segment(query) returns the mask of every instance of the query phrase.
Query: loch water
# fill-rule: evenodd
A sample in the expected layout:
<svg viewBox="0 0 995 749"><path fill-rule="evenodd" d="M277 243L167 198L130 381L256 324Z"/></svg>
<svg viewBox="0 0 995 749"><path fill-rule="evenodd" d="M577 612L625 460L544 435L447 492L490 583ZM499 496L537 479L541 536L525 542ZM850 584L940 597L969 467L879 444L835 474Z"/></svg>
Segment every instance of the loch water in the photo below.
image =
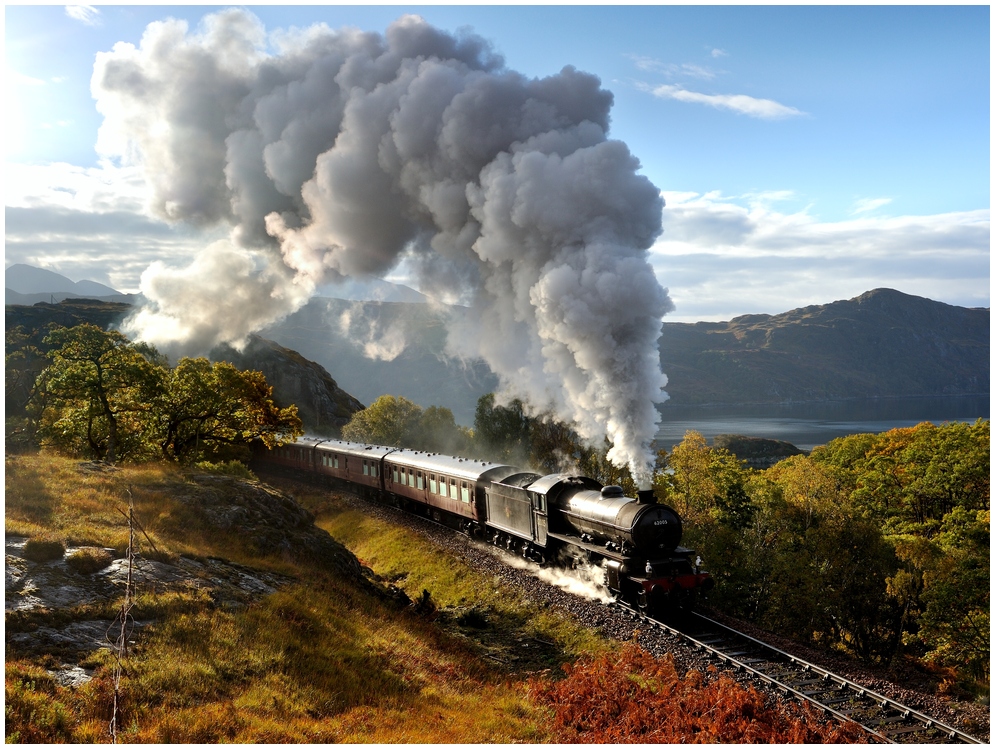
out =
<svg viewBox="0 0 995 749"><path fill-rule="evenodd" d="M660 407L662 418L656 440L658 445L669 450L681 441L688 430L699 431L710 442L717 434L735 434L787 441L806 451L838 437L861 433L877 433L926 421L938 424L956 421L974 422L979 418L990 419L990 395L937 397L860 399L837 402L708 406L682 406L665 403Z"/></svg>

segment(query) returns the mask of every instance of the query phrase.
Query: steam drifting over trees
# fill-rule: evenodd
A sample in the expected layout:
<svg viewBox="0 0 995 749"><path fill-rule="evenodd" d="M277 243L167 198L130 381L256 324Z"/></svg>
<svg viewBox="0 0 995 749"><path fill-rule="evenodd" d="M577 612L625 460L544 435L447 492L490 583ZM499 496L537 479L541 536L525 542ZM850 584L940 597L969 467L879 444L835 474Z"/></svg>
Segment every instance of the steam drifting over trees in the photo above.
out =
<svg viewBox="0 0 995 749"><path fill-rule="evenodd" d="M270 34L245 10L228 10L207 17L195 33L175 19L150 24L138 48L124 43L98 56L91 86L104 120L98 145L102 153L142 164L153 190L153 208L162 218L204 226L230 224L230 240L212 244L185 270L154 264L143 276L142 291L151 302L129 323L142 339L174 353L200 353L221 342L240 344L248 334L302 306L318 285L345 276L383 275L403 260L415 270L422 290L442 301L466 303L470 311L450 323L448 349L453 356L484 359L501 380L503 394L552 410L591 442L609 435L613 462L629 465L638 481L648 484L654 460L649 446L660 418L654 404L666 399L657 345L662 320L673 305L648 264L646 251L660 232L662 199L624 143L607 139L612 96L596 77L567 66L557 75L531 80L506 68L484 39L466 32L450 36L415 16L403 16L380 34L319 26Z"/></svg>

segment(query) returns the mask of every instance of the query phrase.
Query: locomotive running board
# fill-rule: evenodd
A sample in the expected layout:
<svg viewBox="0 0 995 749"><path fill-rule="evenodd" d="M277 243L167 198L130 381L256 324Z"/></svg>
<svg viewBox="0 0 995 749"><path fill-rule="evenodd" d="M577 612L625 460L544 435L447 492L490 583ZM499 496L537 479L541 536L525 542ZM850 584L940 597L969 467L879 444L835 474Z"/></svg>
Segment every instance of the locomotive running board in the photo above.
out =
<svg viewBox="0 0 995 749"><path fill-rule="evenodd" d="M634 557L620 555L619 553L609 550L602 546L581 541L578 537L560 534L552 532L547 532L547 537L555 539L573 546L575 546L615 561L623 562L631 559Z"/></svg>

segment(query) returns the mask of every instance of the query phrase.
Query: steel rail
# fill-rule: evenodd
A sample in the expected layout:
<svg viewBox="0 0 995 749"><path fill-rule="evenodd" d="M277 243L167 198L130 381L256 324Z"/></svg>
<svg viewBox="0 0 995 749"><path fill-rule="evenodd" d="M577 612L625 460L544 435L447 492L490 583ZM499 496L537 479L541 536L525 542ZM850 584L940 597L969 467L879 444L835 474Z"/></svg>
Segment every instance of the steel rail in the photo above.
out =
<svg viewBox="0 0 995 749"><path fill-rule="evenodd" d="M872 690L822 667L793 655L709 618L701 614L695 613L697 619L705 622L711 627L720 627L737 637L748 641L773 653L778 657L799 666L806 672L812 672L820 675L822 681L831 681L854 692L856 696L869 698L882 708L890 708L900 713L905 720L915 719L924 725L921 730L935 729L945 733L948 739L957 739L965 743L979 744L983 742L957 729L906 706L893 699ZM814 702L824 709L835 712L830 708L806 695L807 700ZM829 690L820 690L815 694Z"/></svg>
<svg viewBox="0 0 995 749"><path fill-rule="evenodd" d="M730 627L697 613L692 614L693 619L706 624L709 629L720 631L697 635L647 615L638 609L623 602L616 602L617 605L651 624L683 638L698 648L706 651L740 671L745 671L776 688L783 693L812 704L841 721L856 723L874 740L884 743L898 743L889 734L912 734L935 731L943 733L944 740L972 744L982 744L978 739L859 684ZM839 695L845 695L845 701L861 699L871 703L867 708L891 709L899 715L877 719L872 726L852 716L858 709L843 712L821 701L814 695L835 692L837 696L832 703L843 701ZM780 663L794 665L806 673L816 674L818 678L803 683L786 681L762 669L764 664L775 665ZM877 730L882 723L916 722L922 724L886 730ZM736 641L761 653L721 650L722 646L734 645ZM832 684L832 687L806 692L796 687L812 685L819 682Z"/></svg>

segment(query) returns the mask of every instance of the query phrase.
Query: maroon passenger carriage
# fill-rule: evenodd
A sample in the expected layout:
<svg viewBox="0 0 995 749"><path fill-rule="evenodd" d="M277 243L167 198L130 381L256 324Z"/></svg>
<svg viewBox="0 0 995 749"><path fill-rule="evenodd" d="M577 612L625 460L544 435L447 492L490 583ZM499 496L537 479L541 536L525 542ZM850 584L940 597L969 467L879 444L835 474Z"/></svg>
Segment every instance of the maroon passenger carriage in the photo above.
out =
<svg viewBox="0 0 995 749"><path fill-rule="evenodd" d="M690 609L700 594L713 588L712 576L700 570L694 551L680 546L682 523L674 509L657 503L652 491L640 491L637 498L626 497L620 486L603 486L593 479L566 474L541 475L512 466L434 453L328 439L305 438L271 451L261 448L256 460L299 478L345 489L418 513L519 554L538 563L594 563L605 567L607 588L616 596L657 614Z"/></svg>

